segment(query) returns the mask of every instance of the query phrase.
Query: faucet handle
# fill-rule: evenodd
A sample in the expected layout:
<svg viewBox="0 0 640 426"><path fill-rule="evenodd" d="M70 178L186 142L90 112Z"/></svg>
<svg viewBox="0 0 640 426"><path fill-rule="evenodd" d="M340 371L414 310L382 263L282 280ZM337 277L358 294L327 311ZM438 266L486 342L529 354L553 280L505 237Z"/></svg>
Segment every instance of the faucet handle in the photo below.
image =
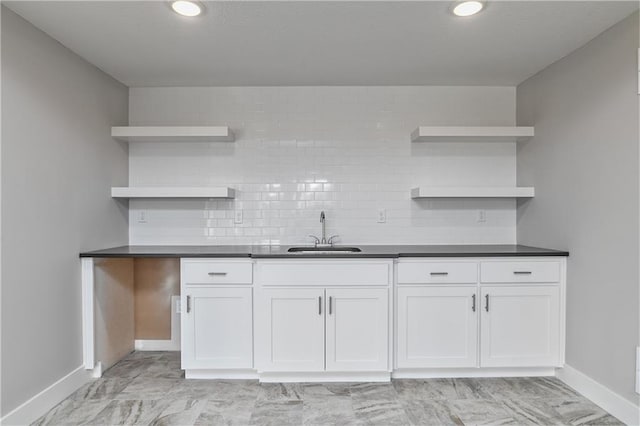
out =
<svg viewBox="0 0 640 426"><path fill-rule="evenodd" d="M333 239L341 237L338 235L334 235L330 237L329 236L328 243L329 244L333 245Z"/></svg>
<svg viewBox="0 0 640 426"><path fill-rule="evenodd" d="M317 236L313 235L309 235L309 237L314 239L315 241L315 245L319 244L320 243L320 239Z"/></svg>

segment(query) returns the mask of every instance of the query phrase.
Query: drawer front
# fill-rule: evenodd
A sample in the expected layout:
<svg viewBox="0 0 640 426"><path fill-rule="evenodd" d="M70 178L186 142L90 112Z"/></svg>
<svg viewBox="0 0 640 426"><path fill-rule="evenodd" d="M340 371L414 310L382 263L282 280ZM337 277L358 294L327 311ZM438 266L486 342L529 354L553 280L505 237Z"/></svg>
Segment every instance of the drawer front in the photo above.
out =
<svg viewBox="0 0 640 426"><path fill-rule="evenodd" d="M478 274L478 264L474 262L409 262L398 264L398 284L417 284L432 283L436 284L459 283L476 283Z"/></svg>
<svg viewBox="0 0 640 426"><path fill-rule="evenodd" d="M347 285L356 286L386 286L390 284L392 279L392 262L353 261L341 262L320 262L300 261L278 262L258 262L256 264L256 273L257 283L262 286L302 286L306 285L315 286Z"/></svg>
<svg viewBox="0 0 640 426"><path fill-rule="evenodd" d="M252 265L251 261L207 260L183 260L182 265L182 279L183 283L190 285L233 284L251 284L253 280Z"/></svg>
<svg viewBox="0 0 640 426"><path fill-rule="evenodd" d="M508 262L481 262L481 282L486 283L555 283L560 281L560 262L556 261L512 261Z"/></svg>

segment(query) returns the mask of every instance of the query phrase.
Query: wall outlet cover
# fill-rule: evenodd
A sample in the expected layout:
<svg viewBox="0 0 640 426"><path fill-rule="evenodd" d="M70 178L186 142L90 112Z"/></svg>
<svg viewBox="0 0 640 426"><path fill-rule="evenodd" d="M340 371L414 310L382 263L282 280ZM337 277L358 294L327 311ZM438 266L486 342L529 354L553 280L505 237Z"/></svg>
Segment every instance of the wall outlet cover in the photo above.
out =
<svg viewBox="0 0 640 426"><path fill-rule="evenodd" d="M137 213L137 222L140 223L147 223L147 215L146 211L140 211L138 212Z"/></svg>

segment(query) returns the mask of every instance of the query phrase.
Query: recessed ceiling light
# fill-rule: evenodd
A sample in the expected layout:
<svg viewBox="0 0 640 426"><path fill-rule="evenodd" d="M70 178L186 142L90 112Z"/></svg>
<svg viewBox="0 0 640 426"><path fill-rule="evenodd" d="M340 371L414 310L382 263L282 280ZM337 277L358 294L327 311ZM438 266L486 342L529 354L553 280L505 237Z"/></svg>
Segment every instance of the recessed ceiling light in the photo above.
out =
<svg viewBox="0 0 640 426"><path fill-rule="evenodd" d="M177 1L173 1L171 4L172 9L177 13L184 16L191 17L199 16L202 12L202 7L197 2L184 0L179 0Z"/></svg>
<svg viewBox="0 0 640 426"><path fill-rule="evenodd" d="M468 1L461 1L455 4L452 10L455 15L461 17L465 17L470 16L476 14L481 11L484 7L483 1L473 0Z"/></svg>

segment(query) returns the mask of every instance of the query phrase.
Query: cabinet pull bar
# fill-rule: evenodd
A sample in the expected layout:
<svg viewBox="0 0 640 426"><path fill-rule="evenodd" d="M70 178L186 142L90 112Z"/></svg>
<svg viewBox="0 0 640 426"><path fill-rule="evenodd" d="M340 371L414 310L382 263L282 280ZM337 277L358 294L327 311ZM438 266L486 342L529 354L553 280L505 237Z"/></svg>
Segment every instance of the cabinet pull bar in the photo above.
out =
<svg viewBox="0 0 640 426"><path fill-rule="evenodd" d="M188 295L186 297L186 310L188 314L191 310L191 297L192 296Z"/></svg>
<svg viewBox="0 0 640 426"><path fill-rule="evenodd" d="M475 312L476 312L476 294L473 294L472 297L472 311Z"/></svg>
<svg viewBox="0 0 640 426"><path fill-rule="evenodd" d="M448 272L431 272L430 275L433 276L447 276L448 274Z"/></svg>
<svg viewBox="0 0 640 426"><path fill-rule="evenodd" d="M485 297L486 301L485 308L486 312L489 312L489 294L486 294Z"/></svg>
<svg viewBox="0 0 640 426"><path fill-rule="evenodd" d="M333 314L332 313L332 296L330 296L329 299L329 315Z"/></svg>
<svg viewBox="0 0 640 426"><path fill-rule="evenodd" d="M319 307L318 312L320 316L322 313L322 296L319 296L318 299L319 302L318 309Z"/></svg>
<svg viewBox="0 0 640 426"><path fill-rule="evenodd" d="M533 273L530 271L514 271L513 273L516 275L530 275Z"/></svg>
<svg viewBox="0 0 640 426"><path fill-rule="evenodd" d="M208 275L211 276L226 276L227 274L227 272L209 272Z"/></svg>

